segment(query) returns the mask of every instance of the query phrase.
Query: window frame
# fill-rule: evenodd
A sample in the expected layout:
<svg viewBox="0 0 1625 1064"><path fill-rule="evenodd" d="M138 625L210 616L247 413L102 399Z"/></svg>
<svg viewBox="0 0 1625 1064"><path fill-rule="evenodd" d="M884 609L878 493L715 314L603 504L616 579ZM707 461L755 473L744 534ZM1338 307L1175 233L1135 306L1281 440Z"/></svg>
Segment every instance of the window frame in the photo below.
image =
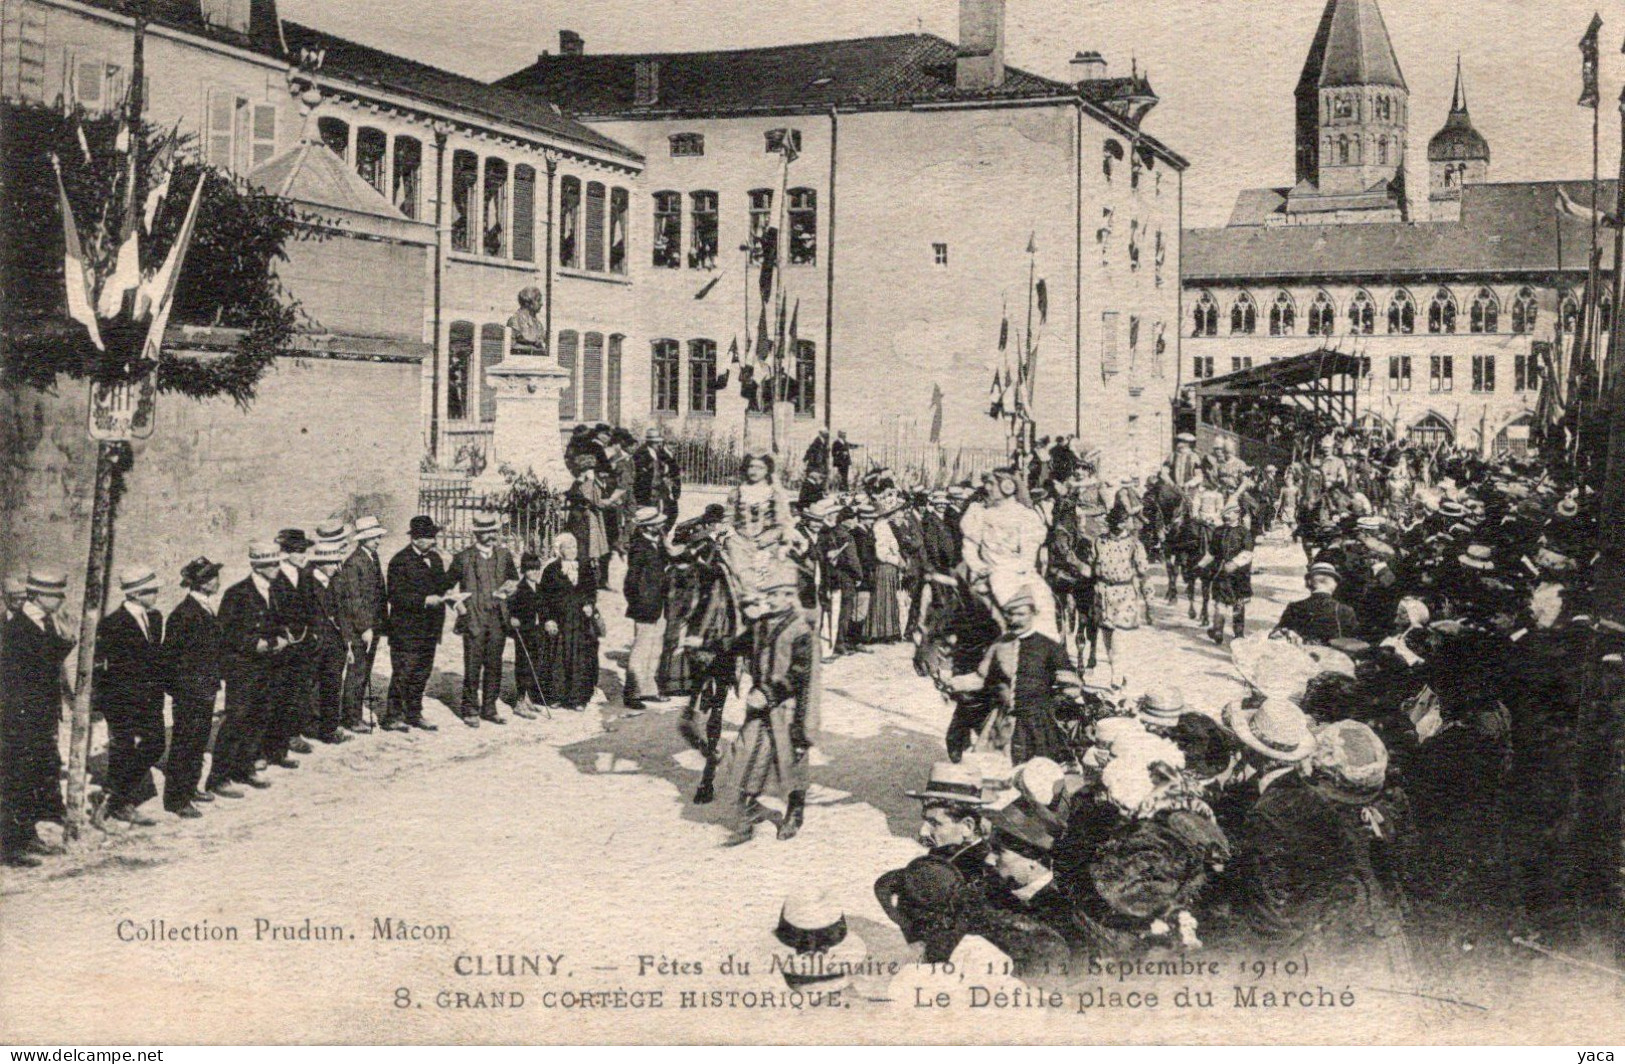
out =
<svg viewBox="0 0 1625 1064"><path fill-rule="evenodd" d="M1232 303L1230 317L1231 330L1229 335L1256 335L1258 319L1257 303L1246 289L1239 290Z"/></svg>
<svg viewBox="0 0 1625 1064"><path fill-rule="evenodd" d="M1404 288L1398 288L1391 295L1387 312L1389 335L1415 335L1417 307L1414 297Z"/></svg>
<svg viewBox="0 0 1625 1064"><path fill-rule="evenodd" d="M651 244L651 263L653 269L680 269L683 263L684 251L682 240L683 226L683 198L681 192L668 189L651 192L653 227L653 238Z"/></svg>
<svg viewBox="0 0 1625 1064"><path fill-rule="evenodd" d="M786 215L789 240L786 250L786 263L791 266L807 266L816 265L818 256L818 219L817 190L810 187L788 188L786 195Z"/></svg>
<svg viewBox="0 0 1625 1064"><path fill-rule="evenodd" d="M582 202L582 182L574 175L564 175L559 181L559 229L556 248L560 267L567 269L580 269L582 260L581 216Z"/></svg>
<svg viewBox="0 0 1625 1064"><path fill-rule="evenodd" d="M688 341L686 354L688 366L689 384L687 391L687 413L692 416L715 416L717 390L715 386L717 370L717 342L708 338L695 338Z"/></svg>
<svg viewBox="0 0 1625 1064"><path fill-rule="evenodd" d="M720 194L714 189L699 189L690 191L688 199L690 230L689 246L686 258L688 269L715 270L720 252Z"/></svg>
<svg viewBox="0 0 1625 1064"><path fill-rule="evenodd" d="M671 338L659 338L650 341L650 379L651 383L650 404L651 416L679 416L681 400L681 346L678 340Z"/></svg>

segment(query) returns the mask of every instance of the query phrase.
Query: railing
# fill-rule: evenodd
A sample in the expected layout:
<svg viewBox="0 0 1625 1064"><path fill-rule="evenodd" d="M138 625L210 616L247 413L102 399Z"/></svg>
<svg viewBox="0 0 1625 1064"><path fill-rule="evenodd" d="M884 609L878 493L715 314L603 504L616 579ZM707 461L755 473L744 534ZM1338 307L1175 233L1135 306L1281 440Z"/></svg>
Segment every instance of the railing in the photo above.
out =
<svg viewBox="0 0 1625 1064"><path fill-rule="evenodd" d="M444 469L464 471L471 476L479 476L487 468L492 450L495 424L487 422L450 422L445 424L441 444L441 452Z"/></svg>
<svg viewBox="0 0 1625 1064"><path fill-rule="evenodd" d="M933 490L968 479L973 481L989 470L1009 463L1010 456L1000 448L952 447L930 444L866 444L853 450L852 474L854 481L879 466L890 469L900 486ZM712 437L670 438L667 442L681 470L684 482L699 485L732 485L739 482L747 449L733 436ZM802 479L805 444L781 455L780 482L797 489Z"/></svg>
<svg viewBox="0 0 1625 1064"><path fill-rule="evenodd" d="M459 482L444 478L425 478L420 484L418 504L420 513L430 516L440 528L439 545L446 551L455 552L473 543L473 523L476 515L495 512L503 519L503 539L517 552L531 551L545 557L550 553L554 538L563 527L566 514L562 496L549 493L504 492L488 494L474 491L467 479Z"/></svg>

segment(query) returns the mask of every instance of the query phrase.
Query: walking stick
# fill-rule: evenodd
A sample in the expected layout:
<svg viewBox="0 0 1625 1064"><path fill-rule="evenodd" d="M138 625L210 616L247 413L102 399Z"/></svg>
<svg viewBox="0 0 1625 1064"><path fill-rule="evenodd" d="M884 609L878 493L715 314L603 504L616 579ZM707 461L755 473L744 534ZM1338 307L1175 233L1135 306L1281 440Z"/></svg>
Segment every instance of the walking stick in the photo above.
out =
<svg viewBox="0 0 1625 1064"><path fill-rule="evenodd" d="M521 634L516 633L516 644L524 655L531 677L539 681L539 676L531 656ZM551 710L544 693L540 707L548 720L554 719ZM529 692L525 692L527 697Z"/></svg>

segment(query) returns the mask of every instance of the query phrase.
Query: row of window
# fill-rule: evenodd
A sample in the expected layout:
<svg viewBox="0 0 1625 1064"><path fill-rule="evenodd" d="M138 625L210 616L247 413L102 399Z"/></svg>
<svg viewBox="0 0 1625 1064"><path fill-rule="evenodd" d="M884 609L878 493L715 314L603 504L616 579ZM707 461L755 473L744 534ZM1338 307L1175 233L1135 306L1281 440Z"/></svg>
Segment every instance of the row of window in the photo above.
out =
<svg viewBox="0 0 1625 1064"><path fill-rule="evenodd" d="M1453 392L1455 388L1455 356L1449 355L1427 355L1429 391L1435 393ZM1513 358L1513 392L1536 391L1540 386L1541 369L1538 357L1532 354L1515 354ZM1497 385L1496 356L1492 354L1471 355L1471 391L1475 393L1494 393ZM1413 355L1397 355L1388 357L1387 377L1389 392L1412 391ZM1193 358L1192 371L1194 379L1202 380L1216 376L1216 358L1211 355L1198 355ZM1234 373L1253 368L1254 361L1251 356L1231 357L1229 372ZM1365 356L1360 388L1367 391L1373 390L1371 359Z"/></svg>
<svg viewBox="0 0 1625 1064"><path fill-rule="evenodd" d="M1488 288L1481 288L1474 296L1468 310L1468 331L1475 334L1492 334L1500 331L1502 307L1499 298ZM1458 328L1458 304L1448 288L1440 287L1429 302L1426 323L1430 334L1455 334ZM1415 300L1406 289L1395 290L1386 310L1387 333L1408 336L1416 331L1418 308ZM1346 309L1347 331L1355 335L1373 335L1377 329L1377 307L1369 292L1361 289L1351 298ZM1319 291L1308 309L1307 335L1328 337L1336 332L1338 312L1330 293ZM1534 290L1526 285L1513 296L1510 313L1511 332L1522 335L1534 332L1538 318L1538 301ZM1293 336L1297 327L1297 305L1291 294L1279 290L1269 308L1268 327L1271 336ZM1255 335L1259 328L1260 310L1252 295L1245 290L1238 293L1230 307L1230 334ZM1219 323L1219 307L1211 292L1203 290L1194 307L1193 337L1217 336ZM1562 294L1562 319L1565 329L1572 329L1579 310L1571 293ZM1605 293L1598 319L1607 330L1612 304Z"/></svg>
<svg viewBox="0 0 1625 1064"><path fill-rule="evenodd" d="M653 193L653 237L652 266L662 269L677 269L686 264L689 269L715 270L719 252L720 195L714 190L698 190L687 193L689 237L685 255L684 234L684 193L665 190ZM787 190L786 219L790 238L785 257L790 265L814 265L817 257L817 193L811 188L794 188ZM752 263L777 258L776 233L780 225L774 215L774 189L764 188L747 192L748 251Z"/></svg>
<svg viewBox="0 0 1625 1064"><path fill-rule="evenodd" d="M1126 150L1121 142L1113 138L1108 138L1103 142L1102 155L1102 171L1108 185L1113 181L1115 164L1123 162L1127 157L1130 167L1130 189L1137 191L1141 188L1143 174L1150 172L1153 177L1153 190L1159 196L1163 173L1156 169L1154 155L1142 146L1135 146Z"/></svg>
<svg viewBox="0 0 1625 1064"><path fill-rule="evenodd" d="M1322 156L1328 160L1334 157L1339 165L1358 165L1364 162L1364 139L1359 135L1340 134L1334 137L1329 134L1322 139ZM1381 166L1400 161L1403 138L1397 136L1378 135L1375 139L1375 162Z"/></svg>
<svg viewBox="0 0 1625 1064"><path fill-rule="evenodd" d="M1359 122L1364 120L1365 102L1358 93L1342 93L1325 99L1325 116L1323 121L1327 124L1335 122ZM1400 96L1378 95L1372 102L1373 119L1380 121L1404 123L1405 100Z"/></svg>
<svg viewBox="0 0 1625 1064"><path fill-rule="evenodd" d="M769 154L779 154L788 147L793 157L800 154L802 147L802 135L798 128L768 130L764 132L764 151ZM705 135L697 132L682 132L669 135L668 140L671 157L703 157L705 153Z"/></svg>
<svg viewBox="0 0 1625 1064"><path fill-rule="evenodd" d="M651 341L651 413L658 415L715 415L716 397L719 390L717 343L710 339L691 339L687 343L688 387L686 393L683 388L683 346L677 339L664 338ZM809 340L797 340L791 365L786 367L783 401L792 405L797 416L812 416L816 409L817 381L816 343ZM759 382L760 386L749 397L750 413L770 414L773 399L768 382Z"/></svg>
<svg viewBox="0 0 1625 1064"><path fill-rule="evenodd" d="M420 139L405 135L391 135L375 127L363 126L353 128L341 118L323 115L317 122L318 133L324 146L352 165L360 176L407 217L414 219L421 217L421 199L424 147ZM467 224L470 208L465 195L453 207L463 221L461 233L466 244ZM473 163L472 153L462 152L465 167ZM499 160L489 160L498 165L505 176L506 164ZM534 185L534 171L530 171L529 180ZM519 167L517 171L526 171L529 167ZM454 227L454 240L459 231Z"/></svg>

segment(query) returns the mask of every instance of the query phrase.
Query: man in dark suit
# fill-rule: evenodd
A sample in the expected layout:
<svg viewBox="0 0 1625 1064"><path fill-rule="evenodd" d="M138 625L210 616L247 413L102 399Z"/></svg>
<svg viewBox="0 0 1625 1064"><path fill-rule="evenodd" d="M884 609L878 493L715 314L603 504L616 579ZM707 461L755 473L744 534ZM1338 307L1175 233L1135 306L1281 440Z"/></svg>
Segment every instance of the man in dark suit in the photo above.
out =
<svg viewBox="0 0 1625 1064"><path fill-rule="evenodd" d="M668 570L670 556L662 535L665 515L653 506L635 511L633 537L626 548L627 568L623 589L627 605L627 617L634 622L634 636L628 659L622 703L629 709L643 709L645 701L663 701L657 678L666 625L665 606L669 587Z"/></svg>
<svg viewBox="0 0 1625 1064"><path fill-rule="evenodd" d="M1055 882L1053 864L1057 827L1047 810L1038 810L1025 796L994 813L986 861L998 882L990 885L985 898L990 908L1034 921L1023 937L1049 938L1045 931L1059 935L1069 945L1076 945L1078 930L1072 919L1072 907Z"/></svg>
<svg viewBox="0 0 1625 1064"><path fill-rule="evenodd" d="M440 555L434 548L439 529L431 517L417 515L409 524L410 543L392 558L387 571L388 624L392 672L384 730L405 731L411 726L431 732L438 729L422 717L422 701L433 667L435 651L445 624L445 594L452 586Z"/></svg>
<svg viewBox="0 0 1625 1064"><path fill-rule="evenodd" d="M317 642L311 635L319 621L310 575L307 571L310 553L315 544L302 529L291 528L280 531L276 540L283 556L272 582L277 618L288 644L275 660L271 712L260 754L270 764L289 769L299 766L290 753L309 753L312 749L301 735L314 733Z"/></svg>
<svg viewBox="0 0 1625 1064"><path fill-rule="evenodd" d="M313 667L313 703L315 718L312 734L319 741L330 744L345 743L352 736L341 727L343 680L349 649L342 632L339 616L341 607L335 578L348 552L341 540L327 540L318 544L307 571L314 607L313 620L308 641Z"/></svg>
<svg viewBox="0 0 1625 1064"><path fill-rule="evenodd" d="M121 606L104 616L98 624L95 662L94 707L105 719L109 732L104 800L100 810L102 818L149 826L156 822L138 811L140 805L157 793L149 772L163 756L165 741L163 713L165 682L162 615L153 607L161 584L152 569L136 566L120 574Z"/></svg>
<svg viewBox="0 0 1625 1064"><path fill-rule="evenodd" d="M171 612L163 629L167 687L172 700L172 724L165 771L164 803L165 809L187 819L200 815L193 802L212 802L213 794L197 791L212 724L215 702L222 683L223 640L214 597L219 588L221 565L201 556L183 567L180 582L188 593Z"/></svg>
<svg viewBox="0 0 1625 1064"><path fill-rule="evenodd" d="M519 578L519 571L509 550L497 544L502 520L495 514L478 514L473 521L475 544L455 554L447 578L447 586L458 586L467 598L456 607L459 616L455 626L463 641L464 676L459 714L468 726L477 727L481 720L496 724L507 723L496 710L502 677L502 657L507 635L506 603L498 592Z"/></svg>
<svg viewBox="0 0 1625 1064"><path fill-rule="evenodd" d="M243 793L229 786L234 782L261 789L271 785L256 774L256 763L271 714L275 657L287 647L287 635L279 620L273 584L282 557L278 547L269 543L255 543L249 548L250 576L226 590L222 598L219 616L224 654L225 714L216 737L207 790L220 797L241 798Z"/></svg>
<svg viewBox="0 0 1625 1064"><path fill-rule="evenodd" d="M1297 634L1305 643L1328 644L1335 639L1360 637L1359 617L1353 608L1335 598L1339 581L1339 573L1335 566L1325 562L1317 562L1308 569L1306 584L1311 593L1308 598L1291 603L1284 610L1274 633L1289 632Z"/></svg>
<svg viewBox="0 0 1625 1064"><path fill-rule="evenodd" d="M65 808L60 787L61 768L58 741L64 689L62 664L76 643L57 615L65 599L67 583L65 574L36 568L30 571L25 584L26 598L6 620L0 647L0 862L12 866L32 867L40 864L37 854L51 851L35 832L39 820L64 821Z"/></svg>
<svg viewBox="0 0 1625 1064"><path fill-rule="evenodd" d="M344 561L335 578L339 605L339 624L347 649L342 700L342 726L352 733L369 733L373 726L365 721L363 712L380 638L384 633L386 606L384 575L378 555L378 543L387 532L373 516L363 516L356 521L354 532L355 548Z"/></svg>
<svg viewBox="0 0 1625 1064"><path fill-rule="evenodd" d="M666 530L675 524L681 490L680 470L675 458L664 445L662 428L657 422L646 428L644 442L633 454L633 502L638 508L650 506L660 509L666 516Z"/></svg>

